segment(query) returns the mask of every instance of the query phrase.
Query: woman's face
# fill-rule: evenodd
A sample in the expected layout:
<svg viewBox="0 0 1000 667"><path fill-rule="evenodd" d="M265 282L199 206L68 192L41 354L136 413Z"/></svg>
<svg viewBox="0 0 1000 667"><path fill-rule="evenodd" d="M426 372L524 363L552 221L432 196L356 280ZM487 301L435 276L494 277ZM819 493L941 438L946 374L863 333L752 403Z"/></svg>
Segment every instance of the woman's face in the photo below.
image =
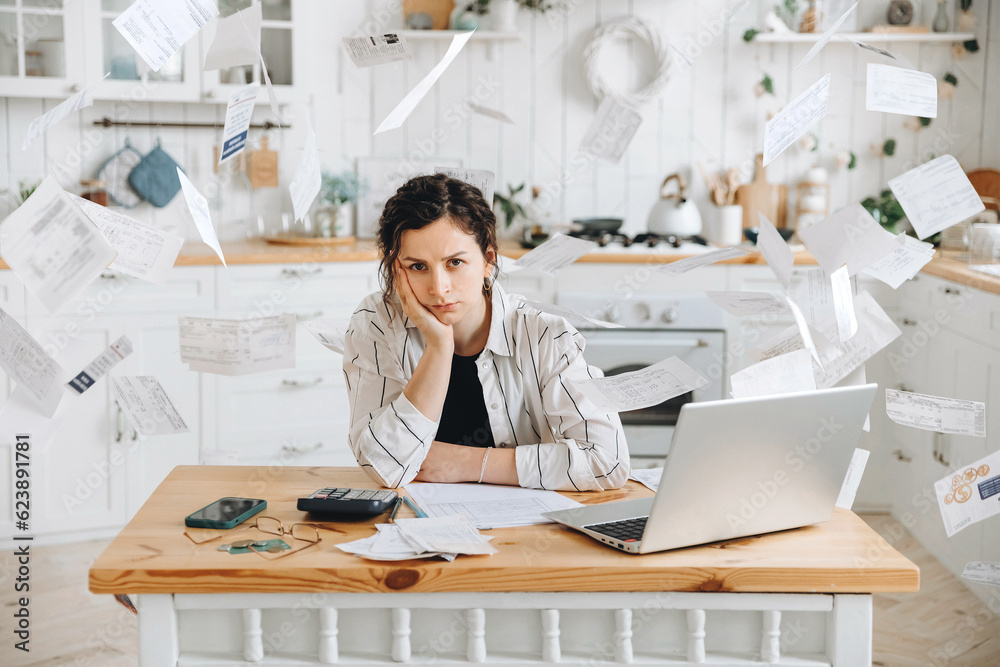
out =
<svg viewBox="0 0 1000 667"><path fill-rule="evenodd" d="M399 259L409 283L418 301L429 309L444 324L455 324L461 321L471 312L480 312L483 301L483 279L492 273L492 265L487 262L474 237L453 225L449 218L442 218L418 230L408 230L402 233Z"/></svg>

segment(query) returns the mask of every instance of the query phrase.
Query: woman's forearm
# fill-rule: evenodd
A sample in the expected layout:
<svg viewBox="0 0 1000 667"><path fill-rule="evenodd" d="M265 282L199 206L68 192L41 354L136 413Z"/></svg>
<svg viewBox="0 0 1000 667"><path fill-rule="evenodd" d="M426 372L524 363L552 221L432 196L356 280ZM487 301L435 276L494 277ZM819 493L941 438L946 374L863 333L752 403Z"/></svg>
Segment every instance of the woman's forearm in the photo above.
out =
<svg viewBox="0 0 1000 667"><path fill-rule="evenodd" d="M438 421L441 416L450 380L453 349L447 349L443 346L428 346L424 351L416 367L403 392L409 402L426 417L433 421Z"/></svg>

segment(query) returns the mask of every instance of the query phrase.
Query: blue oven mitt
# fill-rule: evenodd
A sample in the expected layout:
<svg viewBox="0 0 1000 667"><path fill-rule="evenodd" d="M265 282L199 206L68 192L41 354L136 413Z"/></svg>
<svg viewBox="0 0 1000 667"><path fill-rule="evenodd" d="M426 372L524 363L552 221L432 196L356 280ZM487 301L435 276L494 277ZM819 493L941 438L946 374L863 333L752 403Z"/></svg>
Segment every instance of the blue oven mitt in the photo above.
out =
<svg viewBox="0 0 1000 667"><path fill-rule="evenodd" d="M154 206L162 208L168 204L182 187L176 172L178 165L160 146L158 141L156 146L133 168L128 177L128 182L139 195L148 201Z"/></svg>

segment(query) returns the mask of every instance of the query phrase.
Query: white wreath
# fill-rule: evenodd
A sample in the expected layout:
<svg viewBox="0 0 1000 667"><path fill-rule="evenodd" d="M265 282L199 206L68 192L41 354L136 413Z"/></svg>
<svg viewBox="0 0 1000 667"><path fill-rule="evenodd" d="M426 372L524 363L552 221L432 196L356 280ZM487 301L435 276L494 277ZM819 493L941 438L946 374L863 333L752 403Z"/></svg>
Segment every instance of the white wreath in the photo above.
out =
<svg viewBox="0 0 1000 667"><path fill-rule="evenodd" d="M636 18L631 17L602 25L595 32L592 40L584 50L584 66L588 87L597 98L611 97L620 103L633 108L637 108L660 94L668 82L673 60L666 41L655 28ZM645 86L632 93L622 92L611 88L599 77L597 64L602 47L623 34L632 35L645 43L654 54L657 60L656 74Z"/></svg>

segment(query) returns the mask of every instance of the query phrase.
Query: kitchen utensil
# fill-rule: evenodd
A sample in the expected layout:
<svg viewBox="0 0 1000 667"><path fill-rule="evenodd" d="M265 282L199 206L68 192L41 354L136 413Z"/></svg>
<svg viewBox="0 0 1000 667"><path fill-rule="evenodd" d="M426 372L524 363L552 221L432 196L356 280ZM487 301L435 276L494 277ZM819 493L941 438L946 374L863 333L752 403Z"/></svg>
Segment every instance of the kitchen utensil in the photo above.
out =
<svg viewBox="0 0 1000 667"><path fill-rule="evenodd" d="M740 186L737 191L735 203L743 206L743 222L744 228L755 227L758 222L758 216L761 212L778 228L786 227L787 209L787 186L767 183L766 170L763 164L763 153L758 153L756 157L756 171L754 179L750 184Z"/></svg>
<svg viewBox="0 0 1000 667"><path fill-rule="evenodd" d="M582 227L582 231L593 233L614 232L620 229L623 223L623 219L619 218L605 218L595 217L593 218L579 218L571 220L573 223Z"/></svg>
<svg viewBox="0 0 1000 667"><path fill-rule="evenodd" d="M680 237L688 237L700 234L702 227L702 219L696 205L685 197L686 184L681 175L674 173L666 177L661 186L659 199L650 212L647 222L648 231L660 235L674 235ZM665 194L666 186L675 179L678 186L678 192Z"/></svg>
<svg viewBox="0 0 1000 667"><path fill-rule="evenodd" d="M249 178L252 188L271 187L278 187L279 183L278 176L278 153L268 149L268 139L265 135L261 140L261 149L250 152L249 159Z"/></svg>

